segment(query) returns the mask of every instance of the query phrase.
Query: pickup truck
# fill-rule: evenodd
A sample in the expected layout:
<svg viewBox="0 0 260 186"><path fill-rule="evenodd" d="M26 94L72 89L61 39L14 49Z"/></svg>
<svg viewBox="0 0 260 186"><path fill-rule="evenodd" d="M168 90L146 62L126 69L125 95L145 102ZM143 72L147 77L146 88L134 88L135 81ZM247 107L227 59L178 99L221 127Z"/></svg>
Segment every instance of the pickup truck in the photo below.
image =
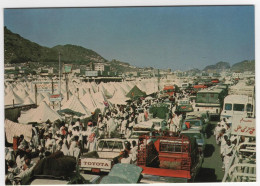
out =
<svg viewBox="0 0 260 186"><path fill-rule="evenodd" d="M143 169L142 176L143 174L143 178L140 183L149 183L152 179L153 183L170 182L184 182L193 181L200 169L204 158L203 154L199 151L198 147L194 138L189 138L183 135L179 137L153 136L143 136L139 138L140 142L139 141L138 146L137 165Z"/></svg>
<svg viewBox="0 0 260 186"><path fill-rule="evenodd" d="M79 170L82 171L90 171L95 173L106 172L110 172L110 171L115 163L117 163L117 159L120 154L120 152L124 150L125 148L125 143L128 140L124 139L112 138L110 139L102 139L98 140L96 151L90 152L82 155L79 159Z"/></svg>

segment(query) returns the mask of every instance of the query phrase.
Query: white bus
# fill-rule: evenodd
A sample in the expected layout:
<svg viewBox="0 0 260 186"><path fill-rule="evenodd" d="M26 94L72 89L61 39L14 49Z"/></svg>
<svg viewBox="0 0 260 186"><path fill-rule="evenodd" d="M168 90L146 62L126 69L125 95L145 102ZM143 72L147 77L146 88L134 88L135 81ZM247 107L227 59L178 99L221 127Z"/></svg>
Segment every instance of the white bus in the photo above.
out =
<svg viewBox="0 0 260 186"><path fill-rule="evenodd" d="M221 119L223 118L227 118L231 121L232 121L234 117L254 117L254 102L253 98L246 95L228 95L224 100L223 109L221 113Z"/></svg>

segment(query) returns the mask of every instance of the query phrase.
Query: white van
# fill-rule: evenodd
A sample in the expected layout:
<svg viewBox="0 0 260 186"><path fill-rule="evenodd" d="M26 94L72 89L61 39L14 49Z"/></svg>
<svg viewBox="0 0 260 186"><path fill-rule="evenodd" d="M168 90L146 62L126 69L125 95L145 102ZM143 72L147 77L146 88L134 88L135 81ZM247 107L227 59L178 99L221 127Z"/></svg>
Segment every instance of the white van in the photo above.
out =
<svg viewBox="0 0 260 186"><path fill-rule="evenodd" d="M252 117L254 112L254 100L250 97L246 95L228 95L224 100L223 109L221 113L221 119L224 118L228 118L231 122L234 117Z"/></svg>

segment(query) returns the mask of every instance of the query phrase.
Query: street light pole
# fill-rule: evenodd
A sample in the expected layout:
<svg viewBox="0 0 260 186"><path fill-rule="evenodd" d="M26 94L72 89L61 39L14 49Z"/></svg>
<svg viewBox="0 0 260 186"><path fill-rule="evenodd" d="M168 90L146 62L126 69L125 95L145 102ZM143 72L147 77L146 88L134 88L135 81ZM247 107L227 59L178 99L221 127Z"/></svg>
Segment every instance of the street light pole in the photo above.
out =
<svg viewBox="0 0 260 186"><path fill-rule="evenodd" d="M59 92L60 100L61 98L61 70L60 57L60 51L59 54ZM59 112L61 109L61 100L59 102Z"/></svg>

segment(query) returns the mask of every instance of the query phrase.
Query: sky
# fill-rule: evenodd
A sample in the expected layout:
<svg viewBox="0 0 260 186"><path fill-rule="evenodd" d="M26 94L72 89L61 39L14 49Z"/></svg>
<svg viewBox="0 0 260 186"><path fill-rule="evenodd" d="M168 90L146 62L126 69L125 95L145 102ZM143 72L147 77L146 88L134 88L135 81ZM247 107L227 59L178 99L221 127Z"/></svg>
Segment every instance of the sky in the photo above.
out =
<svg viewBox="0 0 260 186"><path fill-rule="evenodd" d="M23 37L44 46L51 47L68 44L78 45L93 50L108 60L116 59L140 67L151 67L163 69L170 68L173 70L187 70L195 68L202 69L206 66L214 64L220 61L229 62L231 65L238 62L255 59L255 45L254 6L188 6L184 7L138 7L104 8L60 8L38 9L4 9L4 25L13 32L19 34Z"/></svg>

